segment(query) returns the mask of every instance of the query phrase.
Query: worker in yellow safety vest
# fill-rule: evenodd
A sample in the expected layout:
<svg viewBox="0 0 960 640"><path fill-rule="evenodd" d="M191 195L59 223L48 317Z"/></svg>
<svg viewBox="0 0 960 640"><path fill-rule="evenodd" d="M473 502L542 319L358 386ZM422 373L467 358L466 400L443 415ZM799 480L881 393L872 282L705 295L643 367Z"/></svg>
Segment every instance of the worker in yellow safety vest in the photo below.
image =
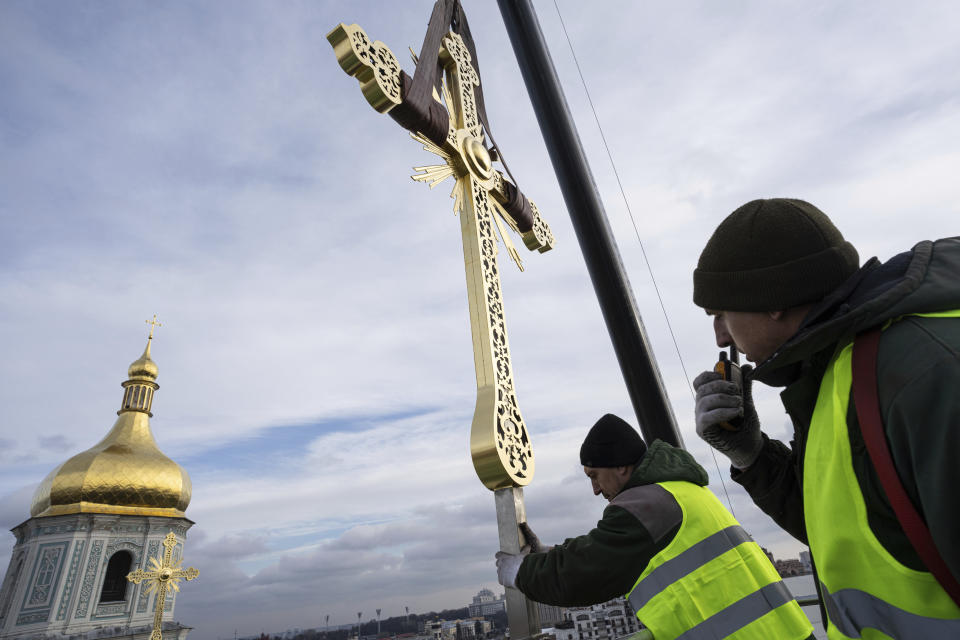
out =
<svg viewBox="0 0 960 640"><path fill-rule="evenodd" d="M708 475L689 453L656 439L648 449L634 428L616 416L606 414L590 430L581 448L580 461L595 493L610 501L595 529L547 549L526 525L521 525L530 547L519 554L497 553L498 576L501 584L518 589L533 601L560 606L587 606L625 595L642 624L655 640L713 640L725 637L734 640L803 640L811 637L812 627L766 555L707 487Z"/></svg>
<svg viewBox="0 0 960 640"><path fill-rule="evenodd" d="M828 638L901 639L960 638L960 513L954 493L960 479L960 238L926 241L882 264L875 257L860 267L858 253L823 212L803 200L776 198L749 202L725 217L705 246L694 274L694 302L712 316L718 346L738 348L756 366L743 365L741 384L708 370L695 378L697 434L731 460L731 476L749 492L756 504L794 537L810 545L829 622ZM780 396L794 426L790 447L762 433L751 393L753 381L784 388Z"/></svg>

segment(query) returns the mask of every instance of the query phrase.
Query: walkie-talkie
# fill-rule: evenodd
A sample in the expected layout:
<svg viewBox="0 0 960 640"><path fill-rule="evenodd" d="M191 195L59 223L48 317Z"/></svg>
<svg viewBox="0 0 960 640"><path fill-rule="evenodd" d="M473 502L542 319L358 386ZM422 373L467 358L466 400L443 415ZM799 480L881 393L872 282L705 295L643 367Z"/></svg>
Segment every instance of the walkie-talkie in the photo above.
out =
<svg viewBox="0 0 960 640"><path fill-rule="evenodd" d="M731 346L729 358L726 351L721 351L719 355L719 359L714 368L715 372L719 373L724 380L735 382L741 390L743 383L741 369L739 363L739 353L735 346ZM729 421L721 422L720 426L725 429L731 431L739 430L743 422L742 416Z"/></svg>

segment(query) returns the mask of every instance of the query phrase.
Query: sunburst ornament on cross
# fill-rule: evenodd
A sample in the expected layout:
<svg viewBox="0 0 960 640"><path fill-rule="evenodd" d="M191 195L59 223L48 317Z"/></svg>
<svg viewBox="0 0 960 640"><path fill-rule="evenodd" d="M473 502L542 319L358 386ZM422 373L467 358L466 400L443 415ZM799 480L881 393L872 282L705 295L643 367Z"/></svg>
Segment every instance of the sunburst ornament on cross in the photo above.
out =
<svg viewBox="0 0 960 640"><path fill-rule="evenodd" d="M168 588L179 593L179 583L181 579L189 581L197 577L200 572L195 568L181 569L182 558L173 563L172 558L173 549L177 546L177 539L174 533L170 532L163 540L164 552L161 558L150 558L151 571L146 571L139 569L127 575L127 580L135 584L139 584L143 581L148 581L146 593L157 591L153 629L149 640L162 640L162 620L167 592Z"/></svg>

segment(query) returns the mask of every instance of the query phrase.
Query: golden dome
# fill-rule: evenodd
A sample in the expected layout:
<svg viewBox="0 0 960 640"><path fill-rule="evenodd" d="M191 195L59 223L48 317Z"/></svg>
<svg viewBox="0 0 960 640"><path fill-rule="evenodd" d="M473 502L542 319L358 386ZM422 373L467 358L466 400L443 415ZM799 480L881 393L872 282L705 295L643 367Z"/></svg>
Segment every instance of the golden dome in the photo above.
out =
<svg viewBox="0 0 960 640"><path fill-rule="evenodd" d="M158 374L158 368L156 364L150 357L150 349L152 338L148 338L148 342L143 354L128 367L128 378L133 379L145 379L155 380Z"/></svg>
<svg viewBox="0 0 960 640"><path fill-rule="evenodd" d="M106 437L93 447L72 457L53 470L38 487L33 498L30 516L39 517L75 513L108 513L183 517L191 497L191 484L189 476L183 468L160 451L154 440L149 423L153 394L159 387L154 381L157 375L157 366L150 358L152 331L145 352L129 368L129 379L122 384L125 390L122 406L115 424Z"/></svg>

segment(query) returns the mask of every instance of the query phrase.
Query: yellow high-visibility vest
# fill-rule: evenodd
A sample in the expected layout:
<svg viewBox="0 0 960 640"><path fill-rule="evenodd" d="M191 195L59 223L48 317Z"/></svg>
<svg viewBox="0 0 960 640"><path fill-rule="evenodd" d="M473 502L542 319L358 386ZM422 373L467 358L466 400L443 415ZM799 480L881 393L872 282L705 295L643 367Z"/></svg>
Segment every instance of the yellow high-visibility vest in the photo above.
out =
<svg viewBox="0 0 960 640"><path fill-rule="evenodd" d="M806 529L812 554L816 562L829 621L828 636L831 640L861 639L866 640L919 640L960 637L960 609L929 572L911 569L898 562L879 542L869 527L866 505L853 469L847 421L852 381L852 343L840 350L828 367L822 381L804 454L803 495ZM960 317L960 310L927 314L910 314L927 317ZM944 491L953 491L955 487L944 487Z"/></svg>
<svg viewBox="0 0 960 640"><path fill-rule="evenodd" d="M672 541L651 560L627 596L639 619L653 634L654 640L716 640L722 638L733 640L804 640L812 634L812 626L782 581L769 559L709 489L688 482L673 481L656 483L675 497L683 513L680 529Z"/></svg>

